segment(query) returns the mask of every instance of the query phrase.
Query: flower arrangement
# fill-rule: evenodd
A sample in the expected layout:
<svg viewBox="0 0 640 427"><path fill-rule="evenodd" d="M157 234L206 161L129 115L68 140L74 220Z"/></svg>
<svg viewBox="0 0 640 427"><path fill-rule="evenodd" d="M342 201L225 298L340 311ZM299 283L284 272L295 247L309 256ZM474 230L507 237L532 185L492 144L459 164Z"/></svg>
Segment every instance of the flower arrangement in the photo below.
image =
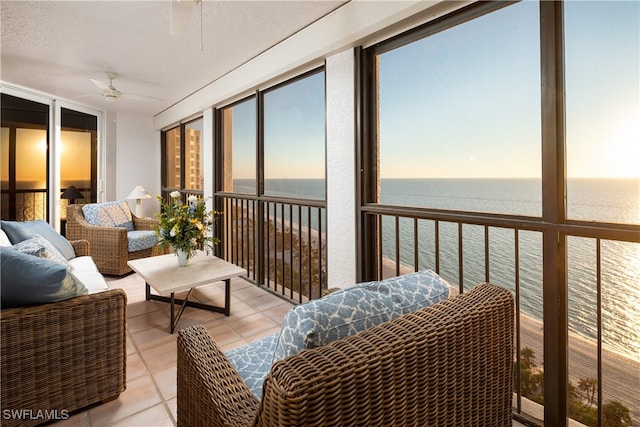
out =
<svg viewBox="0 0 640 427"><path fill-rule="evenodd" d="M171 203L167 203L161 196L157 197L161 205L161 213L155 215L160 222L155 229L159 239L158 246L165 248L172 245L178 256L178 251L183 251L188 261L194 256L197 249L204 250L208 256L214 245L219 244L219 239L212 236L212 226L220 213L214 210L208 212L204 200L192 195L187 200L189 204L183 204L180 199L182 194L178 191L170 192Z"/></svg>

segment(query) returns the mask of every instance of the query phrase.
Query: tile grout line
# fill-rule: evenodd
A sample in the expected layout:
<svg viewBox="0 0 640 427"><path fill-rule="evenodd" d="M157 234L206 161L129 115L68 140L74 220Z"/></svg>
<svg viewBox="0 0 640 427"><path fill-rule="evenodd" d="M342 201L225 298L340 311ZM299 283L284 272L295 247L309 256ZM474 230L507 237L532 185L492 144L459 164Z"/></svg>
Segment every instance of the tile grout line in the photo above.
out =
<svg viewBox="0 0 640 427"><path fill-rule="evenodd" d="M166 400L163 395L161 390L156 382L155 378L149 369L147 365L147 361L143 358L140 350L134 340L129 330L127 324L127 335L129 336L129 340L134 347L138 356L142 362L146 373L150 376L151 380L164 408L167 412L174 426L177 426L177 421L174 417L172 412L168 405ZM153 406L141 409L142 410L128 416L124 419L131 417L140 413L156 405Z"/></svg>

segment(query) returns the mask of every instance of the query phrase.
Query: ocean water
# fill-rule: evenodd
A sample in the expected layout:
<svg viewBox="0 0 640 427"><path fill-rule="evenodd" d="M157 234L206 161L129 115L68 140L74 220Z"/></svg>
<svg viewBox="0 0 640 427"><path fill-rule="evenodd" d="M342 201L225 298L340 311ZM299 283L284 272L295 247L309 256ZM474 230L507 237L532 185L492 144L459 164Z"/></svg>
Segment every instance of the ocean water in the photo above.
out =
<svg viewBox="0 0 640 427"><path fill-rule="evenodd" d="M542 216L542 190L538 179L382 179L380 190L381 202L385 204L530 216ZM603 240L601 244L602 335L604 347L640 361L640 244ZM569 218L589 221L640 224L640 179L569 179L567 186L567 213ZM569 237L568 242L569 320L571 331L591 341L597 336L596 265L596 239ZM542 319L542 232L520 231L517 238L522 313L537 319ZM513 230L489 228L489 274L491 282L513 290L516 276L516 238ZM466 225L462 227L463 263L463 285L467 288L485 280L484 227ZM459 284L458 265L458 224L440 222L439 228L440 252L440 274L452 284ZM265 187L269 195L302 198L323 199L325 194L324 180L301 180L266 180ZM418 228L418 268L435 268L435 227L432 221L420 221ZM414 220L400 220L400 263L414 267ZM396 260L395 221L386 218L383 222L383 253L386 258ZM254 181L234 181L235 192L253 192Z"/></svg>

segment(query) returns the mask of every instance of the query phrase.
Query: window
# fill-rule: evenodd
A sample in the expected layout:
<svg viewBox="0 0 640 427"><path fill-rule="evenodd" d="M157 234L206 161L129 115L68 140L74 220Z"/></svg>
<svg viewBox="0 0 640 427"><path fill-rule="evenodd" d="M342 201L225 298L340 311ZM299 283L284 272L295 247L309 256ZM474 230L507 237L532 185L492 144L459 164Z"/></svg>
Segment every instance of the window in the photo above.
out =
<svg viewBox="0 0 640 427"><path fill-rule="evenodd" d="M640 35L640 2L564 2L565 29L567 168L567 203L568 217L574 219L603 221L640 224L640 81L639 77L640 57L639 43Z"/></svg>
<svg viewBox="0 0 640 427"><path fill-rule="evenodd" d="M317 72L263 93L264 134L264 193L268 195L321 199L325 199L325 103L324 72Z"/></svg>
<svg viewBox="0 0 640 427"><path fill-rule="evenodd" d="M48 180L49 139L48 135L49 127L49 106L44 104L8 95L2 94L2 201L2 219L22 221L40 219L48 220L47 198Z"/></svg>
<svg viewBox="0 0 640 427"><path fill-rule="evenodd" d="M365 133L362 138L361 252L363 281L430 267L445 277L460 293L485 280L514 291L517 307L514 414L551 425L567 425L571 419L586 425L635 425L640 418L640 406L637 400L640 304L640 166L640 19L640 5L636 2L477 2L363 51L364 98L363 111Z"/></svg>
<svg viewBox="0 0 640 427"><path fill-rule="evenodd" d="M408 205L444 209L493 212L541 216L540 59L538 5L532 1L505 8L387 51L376 56L378 84L377 121L380 203L393 205Z"/></svg>
<svg viewBox="0 0 640 427"><path fill-rule="evenodd" d="M192 193L201 193L204 188L204 168L202 155L203 143L202 137L203 119L199 118L163 132L162 148L163 166L162 164L163 192L167 193L175 190Z"/></svg>
<svg viewBox="0 0 640 427"><path fill-rule="evenodd" d="M225 175L223 181L223 191L250 194L256 194L256 137L256 104L255 96L225 108L221 110L222 124L222 138Z"/></svg>
<svg viewBox="0 0 640 427"><path fill-rule="evenodd" d="M181 188L181 169L182 157L180 131L180 127L177 127L164 132L164 168L165 172L163 177L164 179L163 186L166 188L177 189Z"/></svg>
<svg viewBox="0 0 640 427"><path fill-rule="evenodd" d="M290 299L302 302L311 298L319 298L326 285L326 265L325 158L325 116L324 69L313 71L218 110L216 118L218 133L216 141L220 184L216 184L216 207L224 213L224 252L227 260L246 268L251 279Z"/></svg>

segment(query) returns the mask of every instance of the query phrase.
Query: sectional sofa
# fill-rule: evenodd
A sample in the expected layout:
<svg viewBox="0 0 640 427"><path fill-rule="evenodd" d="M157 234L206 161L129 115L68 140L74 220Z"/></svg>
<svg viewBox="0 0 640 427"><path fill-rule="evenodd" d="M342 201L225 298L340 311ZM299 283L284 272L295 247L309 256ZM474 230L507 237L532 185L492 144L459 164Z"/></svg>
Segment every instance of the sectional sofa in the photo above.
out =
<svg viewBox="0 0 640 427"><path fill-rule="evenodd" d="M2 308L0 312L1 336L1 379L2 426L29 426L68 418L72 412L96 403L116 399L126 386L126 294L121 289L110 289L91 258L87 241L68 241L43 221L14 222L2 221L0 234L1 290Z"/></svg>

